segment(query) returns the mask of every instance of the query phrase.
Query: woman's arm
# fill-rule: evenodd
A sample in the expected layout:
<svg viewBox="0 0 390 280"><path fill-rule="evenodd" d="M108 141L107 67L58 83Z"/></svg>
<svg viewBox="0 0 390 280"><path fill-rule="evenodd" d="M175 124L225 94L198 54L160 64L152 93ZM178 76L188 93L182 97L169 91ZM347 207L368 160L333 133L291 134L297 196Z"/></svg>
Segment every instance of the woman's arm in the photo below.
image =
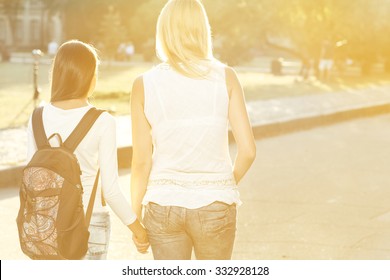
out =
<svg viewBox="0 0 390 280"><path fill-rule="evenodd" d="M246 108L244 95L242 87L235 72L232 68L228 67L226 69L226 82L229 94L229 120L237 146L237 154L234 163L234 167L233 171L236 182L238 183L250 168L256 156L256 147L252 129L251 127Z"/></svg>
<svg viewBox="0 0 390 280"><path fill-rule="evenodd" d="M142 213L142 201L146 191L149 176L152 164L152 145L151 128L144 113L144 88L142 75L134 81L131 98L131 108L132 130L132 143L133 147L131 181L131 196L133 209L139 219L141 219Z"/></svg>
<svg viewBox="0 0 390 280"><path fill-rule="evenodd" d="M120 189L118 171L116 136L116 124L115 119L111 116L105 115L106 120L105 120L103 129L99 143L99 164L101 172L102 189L105 200L114 212L133 233L138 242L136 245L139 252L146 252L148 246L149 246L146 232L133 211L132 208Z"/></svg>

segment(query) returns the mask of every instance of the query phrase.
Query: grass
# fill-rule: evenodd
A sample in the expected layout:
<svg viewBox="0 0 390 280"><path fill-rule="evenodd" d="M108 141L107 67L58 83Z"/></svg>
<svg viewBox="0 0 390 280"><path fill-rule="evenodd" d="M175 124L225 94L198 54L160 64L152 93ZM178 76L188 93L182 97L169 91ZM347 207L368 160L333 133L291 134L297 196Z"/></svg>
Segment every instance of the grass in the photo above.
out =
<svg viewBox="0 0 390 280"><path fill-rule="evenodd" d="M0 128L13 127L23 125L26 123L34 107L32 100L34 88L32 84L33 76L33 69L31 64L0 63L0 103L2 106L0 113ZM95 93L91 99L91 103L102 108L112 110L120 114L125 114L130 112L130 104L129 104L131 88L134 79L141 73L150 68L150 65L145 64L134 67L124 66L112 66L102 65L100 69L99 79ZM39 68L39 72L38 83L41 89L40 100L46 101L50 101L50 93L49 76L50 66L46 64L42 64Z"/></svg>
<svg viewBox="0 0 390 280"><path fill-rule="evenodd" d="M294 97L306 95L321 94L325 94L331 92L349 92L361 89L373 89L390 84L390 75L378 72L374 75L369 77L361 77L358 70L354 68L349 69L349 71L342 75L331 77L328 82L324 83L318 80L313 77L305 81L295 75L274 76L269 74L258 73L251 71L240 70L240 68L237 68L239 77L245 92L245 96L247 101L263 100L279 98Z"/></svg>
<svg viewBox="0 0 390 280"><path fill-rule="evenodd" d="M282 98L314 94L324 94L330 92L352 91L357 89L378 87L390 83L390 77L378 74L372 77L363 78L356 74L356 69L351 69L348 74L333 79L328 83L322 83L314 79L307 81L300 81L295 75L273 76L262 72L255 68L236 67L237 71L245 92L246 100L251 101L278 98ZM31 64L13 63L0 63L0 103L2 107L0 114L0 128L19 126L26 123L33 109L32 95L33 91L32 79L33 75L33 69ZM109 65L105 64L101 65L97 87L91 102L96 106L113 111L117 114L130 114L130 95L132 83L137 76L151 68L153 64L141 63L136 65L119 65L115 64ZM50 65L41 63L39 70L39 76L38 81L41 88L41 100L48 101L50 96L49 77Z"/></svg>

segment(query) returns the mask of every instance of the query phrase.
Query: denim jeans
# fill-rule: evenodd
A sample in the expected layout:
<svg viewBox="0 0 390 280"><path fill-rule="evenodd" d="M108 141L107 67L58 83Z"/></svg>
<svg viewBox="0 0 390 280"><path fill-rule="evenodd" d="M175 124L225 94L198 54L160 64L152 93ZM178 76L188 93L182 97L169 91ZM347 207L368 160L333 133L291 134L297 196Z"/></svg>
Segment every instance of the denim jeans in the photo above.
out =
<svg viewBox="0 0 390 280"><path fill-rule="evenodd" d="M105 260L107 257L108 248L110 236L111 225L109 212L101 212L97 213L93 213L91 219L89 229L90 235L88 243L88 249L87 253L83 259L86 260Z"/></svg>
<svg viewBox="0 0 390 280"><path fill-rule="evenodd" d="M147 231L153 254L155 260L186 260L191 259L193 249L197 259L206 260L226 260L231 258L235 238L236 226L236 204L229 205L221 202L215 202L211 204L197 209L187 209L182 207L170 206L163 206L153 203L148 203L145 208L144 223Z"/></svg>

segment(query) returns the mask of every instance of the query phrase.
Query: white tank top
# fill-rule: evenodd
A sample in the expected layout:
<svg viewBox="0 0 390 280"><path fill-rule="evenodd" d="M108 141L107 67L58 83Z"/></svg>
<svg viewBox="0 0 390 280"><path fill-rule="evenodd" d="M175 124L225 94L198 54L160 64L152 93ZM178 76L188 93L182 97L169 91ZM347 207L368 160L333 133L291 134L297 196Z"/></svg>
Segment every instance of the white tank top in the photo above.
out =
<svg viewBox="0 0 390 280"><path fill-rule="evenodd" d="M229 152L228 137L228 114L229 98L226 86L225 75L225 66L220 63L215 62L207 79L193 79L180 74L164 63L157 66L144 74L144 112L151 126L153 143L153 161L146 194L143 203L153 202L165 206L177 206L194 209L204 206L216 201L220 201L230 204L235 203L240 205L239 195L232 171L232 163Z"/></svg>

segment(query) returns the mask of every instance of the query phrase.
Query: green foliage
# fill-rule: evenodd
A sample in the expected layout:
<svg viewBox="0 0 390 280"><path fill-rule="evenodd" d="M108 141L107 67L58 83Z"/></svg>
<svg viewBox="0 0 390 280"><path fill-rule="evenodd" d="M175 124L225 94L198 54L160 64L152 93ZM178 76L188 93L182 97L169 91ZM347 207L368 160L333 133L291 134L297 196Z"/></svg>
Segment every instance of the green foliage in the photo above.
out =
<svg viewBox="0 0 390 280"><path fill-rule="evenodd" d="M151 0L147 1L142 1L142 4L138 5L133 12L133 16L128 19L126 28L129 32L131 39L134 44L137 51L143 54L146 60L152 60L155 56L155 36L157 20L159 14L161 10L166 2L166 0Z"/></svg>
<svg viewBox="0 0 390 280"><path fill-rule="evenodd" d="M297 57L318 59L322 42L326 39L336 43L343 40L348 44L339 50L342 54L358 61L373 61L383 56L390 57L390 37L386 35L390 30L390 22L388 18L390 11L390 0L232 0L203 0L212 26L216 55L222 60L231 64L236 64L251 59L255 53L261 52L272 46L283 45L284 49ZM56 8L64 11L66 37L96 42L101 39L98 35L100 30L105 28L107 36L112 38L118 36L121 40L133 42L137 51L153 56L154 48L155 27L158 15L166 0L64 0L60 1L45 1L52 9ZM117 12L116 16L107 17L107 10L108 6L113 6ZM19 1L0 0L5 3L15 3Z"/></svg>
<svg viewBox="0 0 390 280"><path fill-rule="evenodd" d="M258 31L258 27L261 20L257 18L254 12L254 8L257 9L259 1L252 1L249 3L245 1L208 0L204 2L209 18L213 33L215 54L219 59L232 65L251 59L251 50L259 45Z"/></svg>
<svg viewBox="0 0 390 280"><path fill-rule="evenodd" d="M113 6L109 6L106 14L104 14L100 23L98 35L97 41L100 46L100 51L109 58L112 59L114 58L118 48L118 46L126 40L126 33L125 35L126 30L121 22L121 18L119 14Z"/></svg>

